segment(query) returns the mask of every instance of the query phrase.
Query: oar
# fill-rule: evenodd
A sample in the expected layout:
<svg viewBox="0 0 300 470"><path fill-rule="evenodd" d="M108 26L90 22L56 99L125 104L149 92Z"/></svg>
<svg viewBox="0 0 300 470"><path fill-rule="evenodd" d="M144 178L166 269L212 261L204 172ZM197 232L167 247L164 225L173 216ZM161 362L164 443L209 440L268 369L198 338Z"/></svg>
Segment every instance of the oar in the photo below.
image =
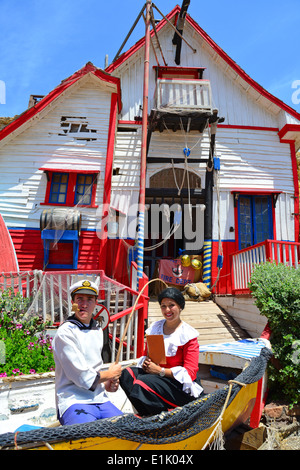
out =
<svg viewBox="0 0 300 470"><path fill-rule="evenodd" d="M124 340L128 330L130 322L134 313L139 299L142 294L147 286L151 283L155 281L161 281L168 289L168 285L162 279L156 278L158 279L153 279L147 282L138 295L128 319L122 338L120 342L118 351L115 362L118 363L119 361L120 356Z"/></svg>

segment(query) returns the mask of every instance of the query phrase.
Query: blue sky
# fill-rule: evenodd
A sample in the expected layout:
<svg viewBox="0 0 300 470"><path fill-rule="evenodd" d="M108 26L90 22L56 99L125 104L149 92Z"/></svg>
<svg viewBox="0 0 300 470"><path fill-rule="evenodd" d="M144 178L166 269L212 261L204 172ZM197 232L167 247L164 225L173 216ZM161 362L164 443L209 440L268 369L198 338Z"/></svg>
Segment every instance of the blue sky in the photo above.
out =
<svg viewBox="0 0 300 470"><path fill-rule="evenodd" d="M90 61L100 68L104 68L105 55L108 54L110 63L122 43L144 3L143 0L36 0L0 0L0 81L4 82L6 87L5 104L0 99L0 116L13 116L22 112L27 108L30 94L47 94L64 79ZM300 0L256 0L248 1L226 0L191 0L188 12L222 49L256 81L270 92L300 113L300 70L299 47ZM181 0L155 0L154 2L165 15L177 4L181 5ZM126 47L126 49L144 35L144 26L140 20L139 25ZM156 13L155 18L160 19L160 15Z"/></svg>

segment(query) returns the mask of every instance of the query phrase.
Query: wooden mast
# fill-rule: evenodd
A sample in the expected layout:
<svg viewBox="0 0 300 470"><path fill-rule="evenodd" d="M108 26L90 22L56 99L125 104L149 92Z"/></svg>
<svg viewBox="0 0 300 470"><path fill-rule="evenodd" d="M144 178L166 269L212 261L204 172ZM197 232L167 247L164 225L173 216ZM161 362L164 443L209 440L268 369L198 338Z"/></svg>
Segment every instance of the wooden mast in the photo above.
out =
<svg viewBox="0 0 300 470"><path fill-rule="evenodd" d="M146 176L146 165L147 143L148 117L148 101L149 79L149 63L150 41L150 28L151 16L152 2L151 0L147 0L146 5L145 37L144 69L143 98L142 127L141 163L140 180L140 189L139 212L137 255L137 279L141 278L143 274L144 254L144 235L145 213L145 198Z"/></svg>

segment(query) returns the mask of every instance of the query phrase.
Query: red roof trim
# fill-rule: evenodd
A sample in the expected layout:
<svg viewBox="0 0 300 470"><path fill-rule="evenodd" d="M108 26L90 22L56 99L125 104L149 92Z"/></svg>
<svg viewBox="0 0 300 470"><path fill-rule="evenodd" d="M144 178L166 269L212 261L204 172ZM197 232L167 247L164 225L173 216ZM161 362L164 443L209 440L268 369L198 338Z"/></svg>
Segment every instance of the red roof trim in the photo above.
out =
<svg viewBox="0 0 300 470"><path fill-rule="evenodd" d="M74 169L56 168L46 168L42 167L38 170L45 172L50 172L67 173L94 174L99 174L100 172L100 170L90 170Z"/></svg>
<svg viewBox="0 0 300 470"><path fill-rule="evenodd" d="M244 195L248 195L246 194L253 195L267 195L278 194L282 194L283 191L279 190L267 189L258 189L248 188L250 189L244 188L240 188L242 189L236 188L231 189L231 191L232 194L237 193Z"/></svg>
<svg viewBox="0 0 300 470"><path fill-rule="evenodd" d="M278 133L280 140L284 139L284 138L288 132L300 132L300 124L286 124Z"/></svg>
<svg viewBox="0 0 300 470"><path fill-rule="evenodd" d="M0 131L0 141L2 140L29 120L39 113L71 86L90 72L100 79L108 83L111 83L117 86L118 102L119 110L120 112L122 107L121 100L121 94L120 79L113 77L103 70L99 69L89 62L81 69L68 78L62 81L60 85L59 85L35 105L24 112L17 118Z"/></svg>
<svg viewBox="0 0 300 470"><path fill-rule="evenodd" d="M239 75L259 93L278 106L282 109L286 111L300 121L300 114L295 110L279 99L270 93L249 76L246 72L225 53L210 37L189 15L186 15L186 19L190 24L201 36L218 54L222 59L230 65L235 72Z"/></svg>
<svg viewBox="0 0 300 470"><path fill-rule="evenodd" d="M240 66L232 60L192 18L187 13L186 20L212 48L229 66L259 93L279 107L300 121L300 114L295 110L279 99L270 93L249 76ZM106 69L107 72L111 73L142 47L145 42L145 38L142 38L126 52L121 55L117 60ZM178 13L180 12L180 7L177 5L166 17L169 21ZM157 26L157 31L163 28L167 22L164 18ZM153 30L151 33L154 34Z"/></svg>

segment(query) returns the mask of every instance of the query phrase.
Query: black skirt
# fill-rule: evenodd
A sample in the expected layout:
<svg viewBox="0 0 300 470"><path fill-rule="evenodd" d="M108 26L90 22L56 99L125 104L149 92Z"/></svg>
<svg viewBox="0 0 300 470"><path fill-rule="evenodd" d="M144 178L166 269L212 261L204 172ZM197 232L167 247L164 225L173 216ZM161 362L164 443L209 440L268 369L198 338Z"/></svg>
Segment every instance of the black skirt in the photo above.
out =
<svg viewBox="0 0 300 470"><path fill-rule="evenodd" d="M159 377L161 376L147 373L141 368L133 367L123 370L120 380L120 384L132 404L141 416L148 416L172 409L178 406L182 406L196 399L182 390L182 384L173 378Z"/></svg>

